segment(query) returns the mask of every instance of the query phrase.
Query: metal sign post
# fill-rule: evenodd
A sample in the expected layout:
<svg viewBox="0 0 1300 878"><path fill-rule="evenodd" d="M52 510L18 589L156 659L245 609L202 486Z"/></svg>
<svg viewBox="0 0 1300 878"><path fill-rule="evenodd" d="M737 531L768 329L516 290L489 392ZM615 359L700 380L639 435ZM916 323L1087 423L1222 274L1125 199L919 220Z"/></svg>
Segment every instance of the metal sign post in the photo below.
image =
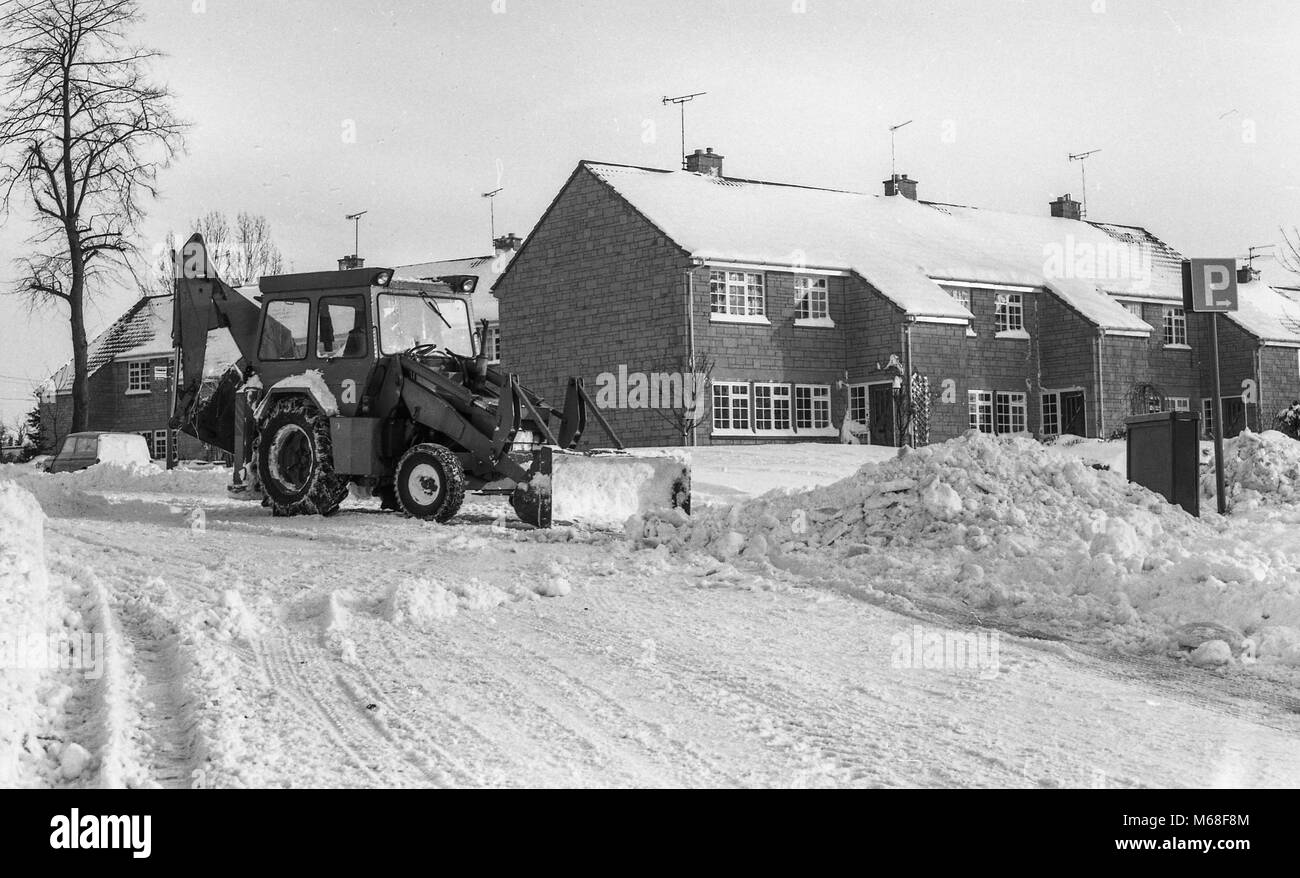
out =
<svg viewBox="0 0 1300 878"><path fill-rule="evenodd" d="M1211 314L1211 342L1213 362L1213 383L1212 396L1216 478L1217 509L1220 514L1227 514L1223 453L1223 419L1218 328L1220 313L1238 310L1238 296L1235 259L1192 259L1183 261L1184 302L1186 311Z"/></svg>

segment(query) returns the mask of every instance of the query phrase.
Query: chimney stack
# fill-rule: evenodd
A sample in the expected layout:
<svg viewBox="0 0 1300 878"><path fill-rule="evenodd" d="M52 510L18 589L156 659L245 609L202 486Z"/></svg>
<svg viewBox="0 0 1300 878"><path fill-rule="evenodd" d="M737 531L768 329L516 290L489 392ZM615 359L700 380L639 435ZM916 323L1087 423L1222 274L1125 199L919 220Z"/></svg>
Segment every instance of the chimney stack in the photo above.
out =
<svg viewBox="0 0 1300 878"><path fill-rule="evenodd" d="M338 269L341 271L360 268L364 267L365 259L356 255L350 255L338 259Z"/></svg>
<svg viewBox="0 0 1300 878"><path fill-rule="evenodd" d="M722 164L724 156L714 153L713 148L709 147L705 150L696 149L693 154L685 156L687 171L722 177Z"/></svg>
<svg viewBox="0 0 1300 878"><path fill-rule="evenodd" d="M522 242L521 238L513 233L508 233L493 239L494 250L498 254L518 250Z"/></svg>
<svg viewBox="0 0 1300 878"><path fill-rule="evenodd" d="M1050 202L1051 216L1059 218L1078 220L1082 218L1080 202L1073 200L1070 194L1065 194Z"/></svg>
<svg viewBox="0 0 1300 878"><path fill-rule="evenodd" d="M885 195L890 196L900 195L914 202L917 198L917 181L912 180L905 174L895 174L889 179L884 181Z"/></svg>

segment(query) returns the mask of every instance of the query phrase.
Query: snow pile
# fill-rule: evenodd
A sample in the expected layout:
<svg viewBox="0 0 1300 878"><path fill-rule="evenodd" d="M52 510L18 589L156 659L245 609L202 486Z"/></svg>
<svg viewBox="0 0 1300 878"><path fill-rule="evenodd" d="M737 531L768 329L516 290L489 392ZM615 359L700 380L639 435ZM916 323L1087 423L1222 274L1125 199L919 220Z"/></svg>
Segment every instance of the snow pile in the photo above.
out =
<svg viewBox="0 0 1300 878"><path fill-rule="evenodd" d="M1264 504L1285 504L1300 501L1300 442L1278 431L1268 431L1261 433L1246 432L1224 442L1224 469L1229 503L1232 509L1248 509ZM1203 496L1213 499L1215 491L1214 461L1212 457L1202 466L1201 479Z"/></svg>
<svg viewBox="0 0 1300 878"><path fill-rule="evenodd" d="M413 579L395 583L389 587L380 604L380 616L395 625L410 625L417 628L425 628L435 622L455 615L458 608L458 597L436 581L428 579Z"/></svg>
<svg viewBox="0 0 1300 878"><path fill-rule="evenodd" d="M39 707L40 667L30 667L29 656L24 655L30 642L43 640L46 630L49 578L45 562L44 539L44 513L31 493L11 483L0 482L0 787L9 788L19 785L23 774L19 760L29 744L36 744L29 733L36 723Z"/></svg>
<svg viewBox="0 0 1300 878"><path fill-rule="evenodd" d="M552 488L552 513L555 521L601 526L619 527L631 516L652 510L672 508L675 487L689 468L688 452L677 451L635 455L618 453L572 454L555 453L553 457Z"/></svg>
<svg viewBox="0 0 1300 878"><path fill-rule="evenodd" d="M918 604L1045 634L1096 639L1124 649L1159 649L1168 646L1177 626L1208 619L1252 637L1258 659L1291 662L1294 652L1267 648L1287 641L1288 631L1300 631L1300 558L1280 551L1243 557L1236 536L1222 534L1119 475L1026 439L970 433L957 440L904 453L887 463L866 465L851 478L803 493L773 492L746 503L687 516L635 517L628 522L628 535L643 545L676 551L703 550L722 562L767 565L813 576L824 584L902 608Z"/></svg>

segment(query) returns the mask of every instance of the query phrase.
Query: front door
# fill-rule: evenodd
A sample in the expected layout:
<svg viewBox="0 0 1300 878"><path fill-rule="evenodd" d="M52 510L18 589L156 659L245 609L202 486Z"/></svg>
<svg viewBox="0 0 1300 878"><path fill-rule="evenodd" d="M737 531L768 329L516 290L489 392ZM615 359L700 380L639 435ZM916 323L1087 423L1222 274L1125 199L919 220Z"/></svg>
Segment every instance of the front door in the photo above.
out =
<svg viewBox="0 0 1300 878"><path fill-rule="evenodd" d="M1064 393L1060 394L1061 416L1061 433L1082 436L1086 436L1086 424L1084 394L1080 391Z"/></svg>
<svg viewBox="0 0 1300 878"><path fill-rule="evenodd" d="M871 444L878 445L893 446L897 444L895 413L892 386L888 384L869 385L869 431Z"/></svg>

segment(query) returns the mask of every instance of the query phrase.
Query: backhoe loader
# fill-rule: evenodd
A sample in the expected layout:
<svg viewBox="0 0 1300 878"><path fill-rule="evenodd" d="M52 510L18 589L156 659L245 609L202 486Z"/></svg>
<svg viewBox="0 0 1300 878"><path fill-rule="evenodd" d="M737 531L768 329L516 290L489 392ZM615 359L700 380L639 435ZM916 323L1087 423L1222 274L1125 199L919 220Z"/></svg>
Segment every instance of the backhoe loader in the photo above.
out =
<svg viewBox="0 0 1300 878"><path fill-rule="evenodd" d="M638 507L690 509L690 466L679 457L575 452L592 414L619 449L619 440L591 401L580 378L570 378L562 406L554 407L487 360L483 352L486 323L475 333L471 300L477 277L399 278L390 269L369 268L264 277L250 298L218 278L200 235L195 234L176 257L173 339L181 365L174 372L172 426L233 455L236 487L256 487L275 515L333 514L348 495L350 483L370 489L384 508L401 510L412 516L446 523L457 514L466 491L505 494L520 520L541 528L552 524L553 481L562 482L567 459L582 460L581 472L598 469L597 481L622 486ZM241 358L215 382L203 380L207 333L220 327L230 331Z"/></svg>

